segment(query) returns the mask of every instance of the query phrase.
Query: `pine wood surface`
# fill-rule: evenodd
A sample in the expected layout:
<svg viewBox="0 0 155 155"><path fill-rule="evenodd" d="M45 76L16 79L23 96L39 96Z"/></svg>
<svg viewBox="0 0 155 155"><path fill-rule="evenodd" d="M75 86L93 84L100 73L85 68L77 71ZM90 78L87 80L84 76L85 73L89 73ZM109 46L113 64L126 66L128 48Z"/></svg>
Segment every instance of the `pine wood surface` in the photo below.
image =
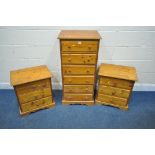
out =
<svg viewBox="0 0 155 155"><path fill-rule="evenodd" d="M96 63L97 55L95 54L72 54L68 53L70 54L62 54L62 64L67 65L67 64L70 65L81 65L79 64L84 65L95 65Z"/></svg>
<svg viewBox="0 0 155 155"><path fill-rule="evenodd" d="M86 39L90 40L97 39L97 40L101 39L101 37L99 33L97 31L93 30L65 30L61 31L58 37L60 39L67 39L65 40L70 39Z"/></svg>
<svg viewBox="0 0 155 155"><path fill-rule="evenodd" d="M21 69L13 71L10 72L10 76L11 84L14 86L27 83L35 81L44 79L52 77L52 74L45 65L43 65L41 66L33 67L29 68Z"/></svg>
<svg viewBox="0 0 155 155"><path fill-rule="evenodd" d="M11 83L14 87L15 92L17 97L20 109L20 114L23 115L28 114L30 113L41 109L53 107L55 104L53 98L52 92L51 77L52 74L51 73L46 66L36 66L38 67L34 67L12 71L10 73L10 79Z"/></svg>
<svg viewBox="0 0 155 155"><path fill-rule="evenodd" d="M114 106L124 110L127 110L129 101L132 91L135 81L136 79L137 81L136 69L132 67L126 66L115 65L109 64L102 64L99 68L99 73L98 88L97 92L96 103L101 104Z"/></svg>
<svg viewBox="0 0 155 155"><path fill-rule="evenodd" d="M63 90L63 94L62 103L66 105L71 104L83 104L90 105L94 104L94 92L96 77L96 68L98 55L99 43L100 36L98 32L96 31L70 31L66 30L68 31L61 31L58 38L60 39L60 46L61 62L62 78Z"/></svg>
<svg viewBox="0 0 155 155"><path fill-rule="evenodd" d="M101 64L99 71L99 76L104 76L111 77L115 78L128 80L135 81L137 80L136 69L134 67L124 66L119 65L107 64Z"/></svg>

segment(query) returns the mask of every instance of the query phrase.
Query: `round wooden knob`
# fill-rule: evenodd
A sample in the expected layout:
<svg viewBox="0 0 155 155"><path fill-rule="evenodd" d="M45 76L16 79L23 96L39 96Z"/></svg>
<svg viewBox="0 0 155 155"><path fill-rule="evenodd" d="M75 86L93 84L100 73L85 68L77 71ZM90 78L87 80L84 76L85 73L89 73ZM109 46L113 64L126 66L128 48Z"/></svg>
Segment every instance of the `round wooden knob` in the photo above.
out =
<svg viewBox="0 0 155 155"><path fill-rule="evenodd" d="M89 99L88 98L88 96L85 96L85 100Z"/></svg>
<svg viewBox="0 0 155 155"><path fill-rule="evenodd" d="M89 83L89 81L87 80L84 82Z"/></svg>
<svg viewBox="0 0 155 155"><path fill-rule="evenodd" d="M88 70L85 72L90 73L90 71Z"/></svg>
<svg viewBox="0 0 155 155"><path fill-rule="evenodd" d="M113 83L113 85L115 88L117 84L115 83Z"/></svg>
<svg viewBox="0 0 155 155"><path fill-rule="evenodd" d="M88 88L84 89L87 91L90 89Z"/></svg>
<svg viewBox="0 0 155 155"><path fill-rule="evenodd" d="M112 99L108 100L111 102L109 103L113 103L113 100Z"/></svg>
<svg viewBox="0 0 155 155"><path fill-rule="evenodd" d="M115 94L115 92L112 92L113 97Z"/></svg>
<svg viewBox="0 0 155 155"><path fill-rule="evenodd" d="M111 83L111 81L110 81L107 82L109 86Z"/></svg>
<svg viewBox="0 0 155 155"><path fill-rule="evenodd" d="M72 46L68 46L69 50L71 47Z"/></svg>
<svg viewBox="0 0 155 155"><path fill-rule="evenodd" d="M68 58L68 61L71 62L71 58Z"/></svg>
<svg viewBox="0 0 155 155"><path fill-rule="evenodd" d="M73 80L69 80L69 83L73 82L71 81Z"/></svg>

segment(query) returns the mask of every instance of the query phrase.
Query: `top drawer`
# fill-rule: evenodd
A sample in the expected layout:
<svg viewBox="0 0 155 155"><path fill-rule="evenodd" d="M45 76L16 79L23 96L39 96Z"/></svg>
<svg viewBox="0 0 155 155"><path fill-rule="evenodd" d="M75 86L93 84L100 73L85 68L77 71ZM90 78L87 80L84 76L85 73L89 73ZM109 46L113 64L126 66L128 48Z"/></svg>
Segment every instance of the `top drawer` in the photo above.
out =
<svg viewBox="0 0 155 155"><path fill-rule="evenodd" d="M114 87L122 88L126 89L131 90L133 86L133 82L131 81L120 79L113 78L109 77L100 77L100 82L98 82L102 85L104 85Z"/></svg>
<svg viewBox="0 0 155 155"><path fill-rule="evenodd" d="M20 85L16 86L17 95L18 94L23 94L24 92L24 94L29 92L33 92L39 89L43 89L50 88L51 83L51 79L45 79L37 81L36 81Z"/></svg>
<svg viewBox="0 0 155 155"><path fill-rule="evenodd" d="M96 52L98 49L98 41L82 41L78 40L80 41L62 41L61 44L62 52L68 52L72 51L73 52Z"/></svg>

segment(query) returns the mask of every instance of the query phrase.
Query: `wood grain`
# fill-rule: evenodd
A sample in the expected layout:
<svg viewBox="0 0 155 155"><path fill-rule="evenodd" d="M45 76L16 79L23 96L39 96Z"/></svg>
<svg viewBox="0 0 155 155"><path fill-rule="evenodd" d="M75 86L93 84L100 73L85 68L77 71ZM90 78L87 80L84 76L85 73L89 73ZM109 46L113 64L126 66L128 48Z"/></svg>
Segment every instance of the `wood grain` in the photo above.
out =
<svg viewBox="0 0 155 155"><path fill-rule="evenodd" d="M41 65L43 66L40 66L28 68L12 71L10 72L10 76L11 84L14 86L23 84L36 81L39 80L41 80L47 78L51 78L52 76L52 74L45 65Z"/></svg>
<svg viewBox="0 0 155 155"><path fill-rule="evenodd" d="M67 39L65 40L70 39L86 39L90 40L97 39L97 40L101 39L101 37L99 33L97 31L93 30L65 30L61 31L58 37L60 39Z"/></svg>
<svg viewBox="0 0 155 155"><path fill-rule="evenodd" d="M51 73L46 66L36 66L38 67L33 67L19 70L13 71L11 71L10 78L11 83L13 84L14 88L19 104L20 110L20 114L23 115L28 114L30 113L38 110L41 109L52 107L55 105L53 98L52 92L51 77Z"/></svg>
<svg viewBox="0 0 155 155"><path fill-rule="evenodd" d="M128 98L130 94L130 90L122 89L116 87L112 87L103 85L99 85L98 93L101 94L109 95L123 98Z"/></svg>
<svg viewBox="0 0 155 155"><path fill-rule="evenodd" d="M90 94L94 94L92 93L94 92L93 85L64 85L64 93L83 93L88 94L86 93Z"/></svg>
<svg viewBox="0 0 155 155"><path fill-rule="evenodd" d="M66 75L94 75L95 73L95 66L87 65L64 65L62 66L63 74Z"/></svg>
<svg viewBox="0 0 155 155"><path fill-rule="evenodd" d="M94 93L96 74L96 68L98 55L99 43L100 36L97 31L61 31L58 38L60 39L61 62L62 77L63 89L63 94L62 103L65 104L83 104L90 105L94 104Z"/></svg>
<svg viewBox="0 0 155 155"><path fill-rule="evenodd" d="M96 58L97 58L96 54L62 54L62 64L65 65L69 64L70 65L79 65L77 64L81 65L79 64L84 65L95 65L96 63Z"/></svg>
<svg viewBox="0 0 155 155"><path fill-rule="evenodd" d="M119 65L107 64L101 64L99 71L99 75L102 76L106 76L115 78L128 80L135 81L137 80L136 69L134 67L124 66Z"/></svg>

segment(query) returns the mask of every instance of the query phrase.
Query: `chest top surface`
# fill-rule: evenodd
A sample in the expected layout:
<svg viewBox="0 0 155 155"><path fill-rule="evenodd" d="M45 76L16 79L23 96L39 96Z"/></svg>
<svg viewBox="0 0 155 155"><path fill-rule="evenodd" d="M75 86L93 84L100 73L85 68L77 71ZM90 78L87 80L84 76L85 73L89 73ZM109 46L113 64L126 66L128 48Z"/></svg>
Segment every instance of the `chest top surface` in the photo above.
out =
<svg viewBox="0 0 155 155"><path fill-rule="evenodd" d="M100 68L99 69L99 76L104 76L116 78L128 80L135 81L137 80L136 69L134 67L124 66L119 65L107 64L101 64Z"/></svg>
<svg viewBox="0 0 155 155"><path fill-rule="evenodd" d="M61 39L87 39L89 40L98 39L96 40L101 39L101 37L99 33L95 30L62 30L59 35L58 38Z"/></svg>
<svg viewBox="0 0 155 155"><path fill-rule="evenodd" d="M14 86L27 83L32 82L39 80L40 80L44 79L49 78L53 75L52 74L48 69L47 66L43 65L41 66L34 67L23 69L21 69L13 71L10 72L10 80L12 85Z"/></svg>

